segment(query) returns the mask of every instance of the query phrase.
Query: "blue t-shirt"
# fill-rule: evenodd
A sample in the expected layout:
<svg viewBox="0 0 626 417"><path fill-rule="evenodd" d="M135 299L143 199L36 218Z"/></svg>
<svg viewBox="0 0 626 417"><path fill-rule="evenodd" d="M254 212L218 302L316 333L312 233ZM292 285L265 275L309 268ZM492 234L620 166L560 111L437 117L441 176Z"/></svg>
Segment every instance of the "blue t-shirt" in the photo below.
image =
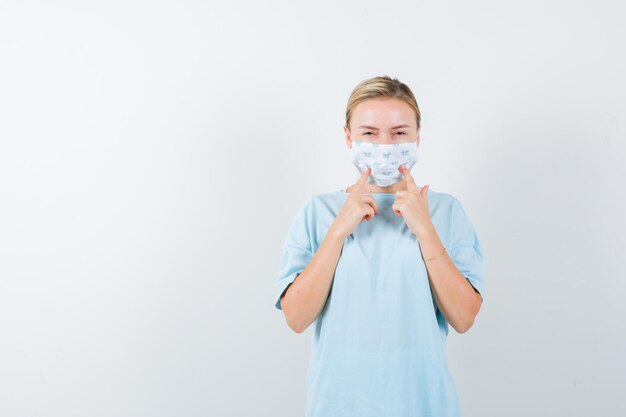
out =
<svg viewBox="0 0 626 417"><path fill-rule="evenodd" d="M371 193L380 211L371 220L362 222L345 240L325 306L311 326L313 330L310 360L307 371L307 404L305 417L460 417L461 413L455 385L447 364L446 347L448 324L437 307L417 238L391 207L395 200L395 193ZM282 251L277 285L276 308L280 309L280 296L286 288L309 263L349 194L343 190L311 196L299 210L291 223ZM432 191L429 187L427 194L431 219L453 262L474 288L484 297L484 259L476 232L458 199L450 194Z"/></svg>

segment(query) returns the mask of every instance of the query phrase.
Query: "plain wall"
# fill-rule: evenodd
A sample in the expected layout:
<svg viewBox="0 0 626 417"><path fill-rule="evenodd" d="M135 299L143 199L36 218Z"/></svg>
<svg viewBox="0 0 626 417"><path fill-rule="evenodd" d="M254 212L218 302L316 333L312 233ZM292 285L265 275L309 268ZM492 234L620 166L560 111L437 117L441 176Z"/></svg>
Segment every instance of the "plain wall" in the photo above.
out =
<svg viewBox="0 0 626 417"><path fill-rule="evenodd" d="M461 335L450 329L448 353L464 416L596 416L625 414L626 362L625 252L626 104L623 1L431 2L323 1L128 2L0 1L0 414L4 417L41 416L235 416L298 417L304 414L306 369L312 332L293 333L273 304L280 252L290 221L308 196L347 187L357 179L343 135L345 104L354 85L377 74L397 77L413 89L423 114L419 162L411 171L418 184L458 197L476 228L486 257L486 299L471 331Z"/></svg>

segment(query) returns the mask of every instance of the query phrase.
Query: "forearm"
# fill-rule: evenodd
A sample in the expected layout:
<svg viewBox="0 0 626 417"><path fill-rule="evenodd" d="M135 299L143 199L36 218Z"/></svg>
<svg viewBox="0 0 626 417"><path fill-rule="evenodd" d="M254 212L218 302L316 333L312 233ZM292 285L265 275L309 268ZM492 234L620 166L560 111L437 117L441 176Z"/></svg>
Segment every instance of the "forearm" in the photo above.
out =
<svg viewBox="0 0 626 417"><path fill-rule="evenodd" d="M459 272L446 250L441 256L444 247L432 222L418 237L422 257L426 260L435 258L429 261L425 261L431 288L436 302L445 319L457 332L462 333L466 331L471 327L480 308L481 302L480 296L466 278Z"/></svg>
<svg viewBox="0 0 626 417"><path fill-rule="evenodd" d="M318 249L307 266L288 287L280 302L290 328L299 333L303 332L316 318L324 307L330 290L345 238L331 227L324 238Z"/></svg>

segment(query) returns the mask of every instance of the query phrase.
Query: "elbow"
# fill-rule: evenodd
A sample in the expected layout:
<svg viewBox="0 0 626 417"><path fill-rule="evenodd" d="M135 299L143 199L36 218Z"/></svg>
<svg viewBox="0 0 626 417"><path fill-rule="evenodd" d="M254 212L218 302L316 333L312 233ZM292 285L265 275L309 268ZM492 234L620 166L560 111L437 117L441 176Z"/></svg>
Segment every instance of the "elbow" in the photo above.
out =
<svg viewBox="0 0 626 417"><path fill-rule="evenodd" d="M465 333L473 326L474 322L474 318L473 318L469 321L467 321L458 325L454 327L457 332L457 333L461 334Z"/></svg>
<svg viewBox="0 0 626 417"><path fill-rule="evenodd" d="M299 334L304 332L308 326L305 325L299 321L292 318L287 317L287 324L290 329Z"/></svg>
<svg viewBox="0 0 626 417"><path fill-rule="evenodd" d="M461 334L466 332L474 325L475 319L479 312L482 304L482 296L476 290L476 297L477 301L475 306L472 312L468 314L464 322L458 324L454 327L457 332Z"/></svg>
<svg viewBox="0 0 626 417"><path fill-rule="evenodd" d="M290 329L299 334L304 332L308 326L303 323L301 319L297 316L297 312L293 310L289 303L285 303L284 297L281 301L281 308L283 311L285 318L287 324Z"/></svg>
<svg viewBox="0 0 626 417"><path fill-rule="evenodd" d="M297 311L291 311L291 309L285 313L286 320L288 325L290 329L299 334L304 332L308 327L309 323L305 322L305 320L299 315L298 315Z"/></svg>
<svg viewBox="0 0 626 417"><path fill-rule="evenodd" d="M458 326L454 329L458 332L456 333L462 334L467 332L471 327L471 325L469 326Z"/></svg>
<svg viewBox="0 0 626 417"><path fill-rule="evenodd" d="M303 333L306 329L305 327L291 324L288 324L291 329L296 333L299 334Z"/></svg>

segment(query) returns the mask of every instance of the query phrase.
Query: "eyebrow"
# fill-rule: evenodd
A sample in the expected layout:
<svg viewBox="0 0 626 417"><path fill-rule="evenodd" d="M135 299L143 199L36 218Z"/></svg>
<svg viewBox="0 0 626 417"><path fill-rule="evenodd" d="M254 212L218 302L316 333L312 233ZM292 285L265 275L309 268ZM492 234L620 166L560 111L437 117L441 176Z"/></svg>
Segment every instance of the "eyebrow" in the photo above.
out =
<svg viewBox="0 0 626 417"><path fill-rule="evenodd" d="M378 128L372 126L362 125L358 127L359 129L364 128L362 129L378 130ZM402 128L409 127L411 126L407 124L403 124L401 125L395 126L391 128L392 130Z"/></svg>

